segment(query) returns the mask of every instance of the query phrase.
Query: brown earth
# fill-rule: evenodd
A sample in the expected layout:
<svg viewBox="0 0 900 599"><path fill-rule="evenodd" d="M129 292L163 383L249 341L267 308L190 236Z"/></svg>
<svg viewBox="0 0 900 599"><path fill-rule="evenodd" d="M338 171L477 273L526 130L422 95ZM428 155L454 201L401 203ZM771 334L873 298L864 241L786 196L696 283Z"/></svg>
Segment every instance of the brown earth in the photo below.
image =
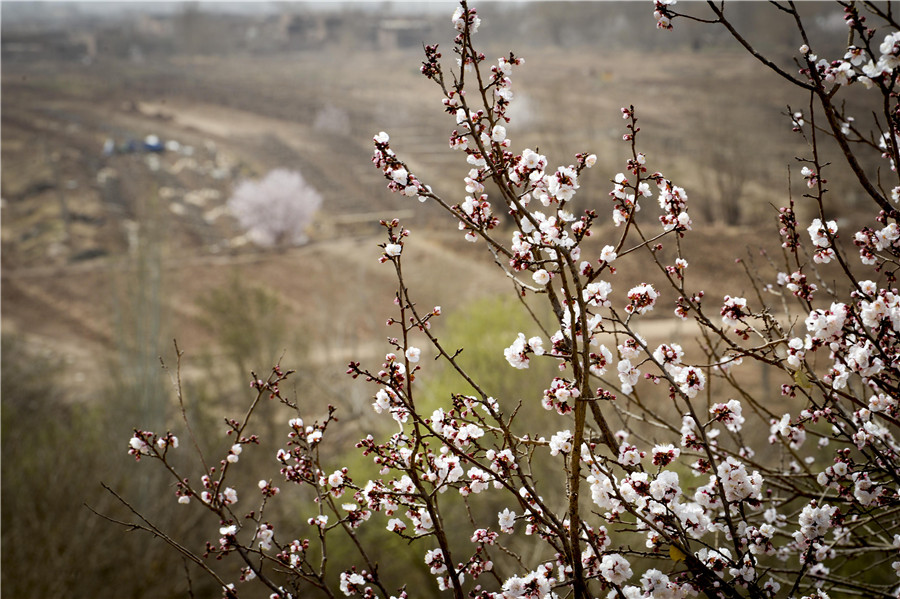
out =
<svg viewBox="0 0 900 599"><path fill-rule="evenodd" d="M152 66L116 61L61 66L49 60L27 65L13 63L3 70L2 270L3 330L18 334L69 361L73 385L85 394L106 368L106 357L121 341L122 329L115 324L135 301L136 288L159 274L152 293L161 307L160 339L178 338L182 348L215 351L209 331L202 326L197 297L235 277L275 292L285 312L272 316L292 331L304 331L339 370L355 347L377 359L396 284L389 265L378 264L379 219L401 215L414 232L405 255L405 275L424 305L442 304L448 310L462 310L472 299L512 289L485 253L466 244L438 208L391 196L370 160L370 137L381 129L391 132L393 146L420 178L453 197L468 167L444 145L451 124L440 112L440 92L416 73L417 52L392 51L380 56L360 55L349 62L321 52L294 56L203 58L177 57ZM609 69L597 70L594 59L573 63L570 54L552 50L531 56L514 76L524 109L509 130L514 142L549 152L557 163L586 148L602 156L582 183L581 202L606 214L608 182L626 158L618 106L631 102L639 106L650 158L659 157L656 167L681 175L693 199L708 196L698 165L682 150L694 142L688 132L699 118L693 98L701 73L719 73L731 64L730 78L754 77L753 64L725 56L694 54L663 57L650 69L642 55L623 53ZM263 251L248 245L224 207L233 183L278 167L298 168L326 199L305 247ZM772 230L767 179L747 187L748 222L766 220L753 228L701 227L684 242L696 255L691 271L701 289L747 288L739 267L722 269L722 256L741 254ZM180 142L180 151L102 153L105 139L139 142L149 134ZM772 123L773 99L760 85L740 118ZM649 275L622 265L617 288L624 290ZM617 231L603 225L595 239L612 239ZM769 157L784 162L787 145ZM714 92L727 100L726 85Z"/></svg>

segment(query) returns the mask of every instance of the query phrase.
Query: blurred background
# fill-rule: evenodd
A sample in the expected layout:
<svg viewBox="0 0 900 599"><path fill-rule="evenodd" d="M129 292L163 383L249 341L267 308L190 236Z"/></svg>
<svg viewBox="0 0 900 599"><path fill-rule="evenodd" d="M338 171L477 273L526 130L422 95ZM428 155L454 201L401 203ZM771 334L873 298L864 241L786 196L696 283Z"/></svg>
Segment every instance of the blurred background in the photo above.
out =
<svg viewBox="0 0 900 599"><path fill-rule="evenodd" d="M350 358L377 367L384 355L395 286L391 267L379 264L380 220L398 217L414 232L404 253L407 281L422 306L442 305L445 316L434 324L452 346L465 346L468 365L490 377L495 396L537 405L545 370L509 377L501 351L527 323L502 297L512 290L483 250L465 242L450 218L435 207L391 195L371 161L371 137L383 129L414 174L453 204L463 199L466 164L446 146L455 121L442 112L440 89L419 74L423 43L438 43L451 61L453 2L157 3L3 2L2 7L2 586L6 597L214 597L221 593L159 541L113 526L84 507L129 519L99 482L114 486L163 527L200 552L217 527L176 504L170 482L147 461L136 464L125 452L133 428L179 431L174 389L160 362L175 367L174 338L185 353L182 365L186 401L205 450L228 451L222 418L243 415L251 370L264 375L276 361L296 371L292 393L310 419L338 404L341 427L328 461L334 467L364 463L351 448L358 435L376 431L369 387L343 374ZM778 243L773 205L783 204L790 189L787 166L807 149L784 114L808 102L740 51L721 29L678 23L674 32L656 31L650 2L510 2L476 4L484 23L476 36L490 62L513 51L526 62L514 72L510 135L517 152L529 146L547 154L551 165L569 164L578 151L596 152L599 164L583 176L576 209L595 208L606 221L610 181L629 157L619 107L635 104L648 165L688 189L696 231L686 239L699 289L748 289L739 269L722 269L722 255L757 253L763 237ZM801 42L771 8L759 3L740 3L729 8L752 42L788 66ZM242 454L250 487L262 476L278 476L274 457L291 415L273 409L259 423L264 445ZM839 9L817 3L803 3L819 55L840 58L846 34ZM861 199L837 168L829 185L840 201L834 217L853 222ZM422 385L436 406L461 388L427 359ZM411 584L429 578L419 553L410 553L410 564L395 571ZM307 497L286 499L282 515L302 523ZM623 265L615 288L623 292L641 277ZM670 336L678 327L663 313L655 333ZM605 223L592 240L601 247L614 233ZM803 188L795 165L793 187L798 198ZM414 594L438 593L424 581Z"/></svg>

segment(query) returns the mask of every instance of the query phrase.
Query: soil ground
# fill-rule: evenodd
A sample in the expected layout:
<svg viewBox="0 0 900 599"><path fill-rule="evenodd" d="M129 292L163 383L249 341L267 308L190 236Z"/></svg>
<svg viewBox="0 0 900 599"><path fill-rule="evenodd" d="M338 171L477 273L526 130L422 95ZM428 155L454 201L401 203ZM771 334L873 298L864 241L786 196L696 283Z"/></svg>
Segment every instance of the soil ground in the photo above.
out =
<svg viewBox="0 0 900 599"><path fill-rule="evenodd" d="M86 65L48 56L4 63L2 78L2 299L4 332L18 333L34 346L64 359L72 388L87 397L123 338L122 317L147 293L161 316L155 339L177 338L182 348L216 354L215 340L203 321L197 298L235 278L273 291L284 310L273 317L287 330L300 331L333 360L328 369L341 370L355 347L377 358L395 287L393 269L377 262L384 236L377 220L399 216L412 230L404 274L423 304L442 304L446 310L462 310L474 299L512 289L485 252L466 244L440 209L390 195L370 159L372 134L389 130L394 148L420 177L449 198L460 197L467 166L445 144L452 123L440 112L440 91L417 73L418 50L342 55L332 50L258 56L175 56L143 63L104 56ZM647 60L645 53L619 52L614 60L550 48L530 55L514 75L515 102L510 134L517 147L537 147L563 165L578 151L596 151L601 160L582 182L582 204L607 215L609 180L622 168L629 149L621 141L620 105L636 104L644 130L645 149L654 168L672 174L698 203L715 201L696 147L698 129L712 132L722 105L750 132L769 165L780 173L796 147L779 123L780 86L748 58L684 50ZM236 182L280 167L296 169L325 197L306 246L265 251L249 244L224 206ZM747 288L740 267L722 267L722 257L742 255L773 231L773 180L783 187L784 176L771 173L747 182L743 226L699 225L684 243L693 250L692 275L703 290ZM126 149L149 135L178 142L179 149L156 154ZM624 292L646 274L625 267L616 286ZM597 243L616 234L608 224L598 230ZM102 152L107 139L117 145L115 153ZM699 88L706 90L702 104L694 101Z"/></svg>

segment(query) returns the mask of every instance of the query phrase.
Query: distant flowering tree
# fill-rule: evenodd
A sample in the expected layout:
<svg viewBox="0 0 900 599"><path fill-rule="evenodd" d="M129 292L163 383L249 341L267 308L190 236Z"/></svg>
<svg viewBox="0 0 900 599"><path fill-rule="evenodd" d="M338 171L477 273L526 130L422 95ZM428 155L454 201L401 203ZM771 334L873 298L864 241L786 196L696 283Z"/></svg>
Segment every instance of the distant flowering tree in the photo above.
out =
<svg viewBox="0 0 900 599"><path fill-rule="evenodd" d="M830 60L816 57L794 4L776 4L795 25L802 44L793 70L777 65L747 43L718 3L709 3L710 17L680 15L669 0L655 2L657 25L668 30L679 17L723 25L757 59L810 95L803 114L790 110L790 126L809 141L810 155L801 159L810 203L819 214L810 224L798 222L792 199L778 212L784 262L770 282L752 272L753 295L712 298L689 285L690 271L680 240L692 230L687 191L650 167L639 147L636 109L622 108L628 154L623 171L610 178L609 204L576 214L571 210L584 171L597 162L593 153L577 153L572 164L555 168L535 150L514 151L507 133L512 71L522 60L511 54L490 65L473 44L481 20L464 0L453 16L456 69L445 70L437 46L426 46L422 73L438 85L454 128L449 144L470 164L461 201L448 201L418 179L391 148L387 133L376 134L374 161L394 192L436 203L452 215L468 240L485 244L521 296L547 300L552 316L546 323L534 312L536 336L513 330L504 357L511 367L523 371L539 360L555 362L559 374L525 400L542 404L554 433L549 439L532 431L537 423L520 421L516 398L491 397L433 331L441 308L424 309L415 302L402 268L409 232L396 221L386 222L380 260L394 268L398 283L391 349L380 368L351 363L347 372L373 385L373 410L400 427L393 435L364 437L357 445L381 474L360 480L346 466L326 467L326 435L335 415L310 423L281 388L289 373L276 366L268 378L252 382L257 394L243 421L228 420L233 446L198 478L172 467L176 438L136 429L128 451L137 459L157 459L174 474L176 500L211 511L219 532L199 557L145 522L135 525L167 540L215 577L228 597L237 597L242 588L219 577L207 558L233 558L275 598L302 597L315 588L325 596L408 597L406 589L387 588L374 548L365 546L358 529L375 524L412 545L435 579L434 589L415 588L415 596L442 591L457 599L694 597L897 597L900 565L900 294L894 286L900 263L898 144L900 137L900 29L889 7L842 2L849 40L845 56ZM261 475L253 507L238 511L250 492L230 485L243 448L259 440L247 431L254 412L267 397L290 408L287 442L277 455L282 485L307 487L315 498L315 513L303 524L267 521L265 508L279 492L273 476ZM877 209L871 224L850 236L859 256L850 255L829 209L819 148L834 142ZM628 255L643 256L644 271L655 270L673 295L675 316L695 324L699 347L684 347L674 340L652 346L636 331L636 324L669 300L650 282L619 289L613 263ZM425 343L457 373L465 390L434 410L422 408L420 348ZM870 95L871 132L844 112L841 95L849 86L865 87ZM745 365L757 363L785 381L777 398L749 382ZM355 563L328 562L326 539L348 535L360 559ZM619 232L601 251L588 241L600 210L606 211ZM861 165L867 152L884 161L876 179ZM656 199L658 225L636 215ZM496 209L510 214L512 231L499 230ZM558 477L539 475L540 462L553 464ZM818 268L836 267L825 281Z"/></svg>
<svg viewBox="0 0 900 599"><path fill-rule="evenodd" d="M319 193L305 181L299 172L285 169L274 169L259 181L244 180L238 184L228 202L228 207L253 242L264 247L271 247L303 244L308 240L307 231L317 210L321 205L322 199Z"/></svg>

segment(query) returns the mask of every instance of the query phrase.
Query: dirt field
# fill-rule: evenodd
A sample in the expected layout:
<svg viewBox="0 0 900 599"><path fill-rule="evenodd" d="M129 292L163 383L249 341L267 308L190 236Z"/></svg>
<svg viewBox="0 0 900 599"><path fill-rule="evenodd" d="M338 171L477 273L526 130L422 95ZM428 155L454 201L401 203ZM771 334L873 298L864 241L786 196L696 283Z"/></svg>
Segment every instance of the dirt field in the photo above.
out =
<svg viewBox="0 0 900 599"><path fill-rule="evenodd" d="M379 219L401 214L414 232L407 258L407 277L425 303L442 303L446 310L462 310L471 298L510 290L486 256L461 241L451 222L435 208L390 196L370 162L372 134L390 131L393 147L422 179L450 198L462 198L462 177L468 168L445 145L453 123L440 112L440 92L418 74L419 49L391 49L374 53L330 49L220 56L182 53L141 60L101 55L85 63L50 54L4 61L2 112L2 328L66 359L73 387L86 394L124 333L115 323L135 300L135 289L151 272L160 316L158 340L178 338L182 348L216 352L209 331L202 325L198 297L234 278L274 291L285 311L275 316L287 329L302 331L334 357L333 369L340 369L354 346L381 353L371 342L383 339L394 285L389 267L378 264ZM772 223L770 202L779 202L785 188L784 165L799 149L780 119L784 99L777 84L750 60L735 54L678 50L653 57L637 51L613 52L597 48L523 50L527 62L513 75L517 101L509 131L517 147L538 147L556 163L568 163L575 151L594 150L601 160L582 184L582 202L605 214L609 181L622 167L626 154L618 107L634 103L642 120L645 150L653 164L683 184L698 204L715 201L697 147L699 130L734 145L754 144L763 158L745 187L743 227L700 226L691 243L699 250L694 274L700 281L721 282L719 252L742 248ZM306 247L263 251L248 244L224 206L235 183L245 177L258 177L279 166L299 170L325 197ZM178 143L178 149L155 154L127 149L150 135ZM626 273L621 288L637 279ZM108 139L117 150L103 153Z"/></svg>

